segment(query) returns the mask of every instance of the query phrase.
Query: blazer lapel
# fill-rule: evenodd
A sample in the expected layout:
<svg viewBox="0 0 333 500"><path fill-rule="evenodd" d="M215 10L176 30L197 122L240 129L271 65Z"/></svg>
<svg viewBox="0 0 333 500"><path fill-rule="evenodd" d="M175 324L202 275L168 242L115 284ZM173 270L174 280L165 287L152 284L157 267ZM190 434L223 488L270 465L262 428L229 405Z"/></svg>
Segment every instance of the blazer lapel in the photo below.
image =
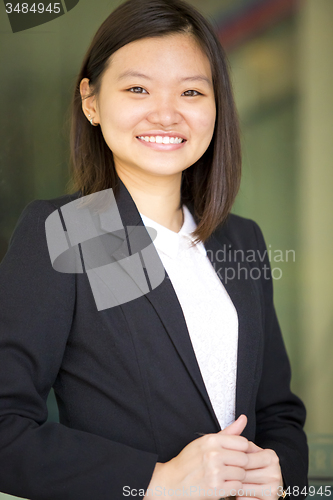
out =
<svg viewBox="0 0 333 500"><path fill-rule="evenodd" d="M144 294L144 296L150 303L158 315L163 325L184 365L204 401L216 427L216 431L220 430L220 426L210 401L193 348L184 316L177 296L167 272L166 272L155 248L153 247L158 260L164 271L164 278L159 285ZM116 199L117 205L124 228L145 227L132 197L121 180ZM101 214L100 221L101 228L106 232L112 229L107 218ZM126 244L124 238L124 243L121 247L124 251L123 256L126 257ZM121 251L117 251L118 260L121 256ZM122 265L121 259L117 264ZM131 278L135 280L135 276L131 275ZM149 239L150 239L149 233L147 232Z"/></svg>
<svg viewBox="0 0 333 500"><path fill-rule="evenodd" d="M213 233L209 239L205 242L205 248L213 266L218 276L229 295L237 311L239 324L238 341L237 366L236 389L236 418L242 414L247 415L250 404L254 382L260 338L258 330L258 310L259 306L257 297L254 289L253 280L249 278L249 273L250 269L247 262L237 259L236 249L234 244L226 235L226 226L224 226ZM239 263L242 267L247 269L248 275L245 274L245 270L239 272Z"/></svg>

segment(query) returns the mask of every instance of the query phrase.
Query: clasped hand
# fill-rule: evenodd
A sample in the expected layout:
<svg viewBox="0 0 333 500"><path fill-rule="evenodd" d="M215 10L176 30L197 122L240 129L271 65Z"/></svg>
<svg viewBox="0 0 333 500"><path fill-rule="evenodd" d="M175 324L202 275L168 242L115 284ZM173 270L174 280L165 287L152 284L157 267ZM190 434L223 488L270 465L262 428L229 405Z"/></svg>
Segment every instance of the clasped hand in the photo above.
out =
<svg viewBox="0 0 333 500"><path fill-rule="evenodd" d="M153 498L157 496L167 498L183 498L199 499L207 497L218 499L231 496L239 500L246 498L262 500L277 500L283 485L283 481L278 457L272 449L263 449L240 435L247 424L247 419L246 415L241 415L235 422L216 434L207 434L189 443L176 457L165 463L157 463L150 483L144 498Z"/></svg>

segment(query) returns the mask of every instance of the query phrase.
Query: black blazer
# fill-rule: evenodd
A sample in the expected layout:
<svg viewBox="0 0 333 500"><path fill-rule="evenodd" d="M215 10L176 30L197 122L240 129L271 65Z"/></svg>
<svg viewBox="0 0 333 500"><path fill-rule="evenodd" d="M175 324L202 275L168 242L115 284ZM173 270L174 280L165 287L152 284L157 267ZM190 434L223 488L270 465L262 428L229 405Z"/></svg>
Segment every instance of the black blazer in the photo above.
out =
<svg viewBox="0 0 333 500"><path fill-rule="evenodd" d="M53 211L78 197L80 192L51 200L34 200L21 213L0 269L0 491L36 500L60 500L123 499L126 485L142 495L150 481L156 461L166 462L179 453L184 446L204 433L216 433L220 428L204 385L192 346L181 307L167 273L161 284L144 296L119 306L98 312L86 274L66 274L55 271L50 262L45 233L45 220ZM285 486L307 486L308 451L304 432L305 410L303 404L290 390L290 368L273 304L272 282L267 255L262 259L266 247L259 227L250 220L233 215L204 243L213 265L237 309L239 321L239 336L236 397L236 417L243 413L249 418L243 435L262 447L274 449L279 455ZM117 204L124 226L143 225L138 209L124 184L121 181ZM47 422L47 397L52 386L55 392L59 408L60 424ZM221 262L222 248L230 250L254 250L258 255L253 263L239 252L226 262ZM236 271L236 279L225 280L225 266ZM245 274L256 268L251 277ZM245 269L238 274L238 265Z"/></svg>

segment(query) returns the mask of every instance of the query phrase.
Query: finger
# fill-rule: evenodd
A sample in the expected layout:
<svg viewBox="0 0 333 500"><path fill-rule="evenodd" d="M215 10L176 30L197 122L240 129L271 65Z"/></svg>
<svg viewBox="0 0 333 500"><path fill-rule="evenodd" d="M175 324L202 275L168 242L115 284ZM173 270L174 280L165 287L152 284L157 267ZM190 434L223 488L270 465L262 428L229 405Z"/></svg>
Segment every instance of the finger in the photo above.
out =
<svg viewBox="0 0 333 500"><path fill-rule="evenodd" d="M248 441L245 437L241 436L231 435L222 435L220 432L216 434L217 441L216 439L216 445L229 450L234 450L238 451L247 452L248 446Z"/></svg>
<svg viewBox="0 0 333 500"><path fill-rule="evenodd" d="M271 463L271 456L264 451L266 450L262 450L254 453L251 453L247 452L248 462L246 466L247 471L248 470L264 468L270 465Z"/></svg>
<svg viewBox="0 0 333 500"><path fill-rule="evenodd" d="M248 453L255 453L264 449L261 448L251 441L249 441Z"/></svg>
<svg viewBox="0 0 333 500"><path fill-rule="evenodd" d="M257 498L260 500L273 500L273 488L269 485L267 483L263 484L255 484L251 483L243 482L242 487L243 492L244 490L244 496L248 496L252 498Z"/></svg>
<svg viewBox="0 0 333 500"><path fill-rule="evenodd" d="M220 434L233 435L240 435L243 431L247 424L247 419L246 415L241 414L236 421L231 424L221 431L219 432Z"/></svg>
<svg viewBox="0 0 333 500"><path fill-rule="evenodd" d="M264 498L262 494L262 487L253 487L256 485L248 485L248 487L247 488L245 484L242 484L242 488L237 491L237 495L236 498L240 500L249 498L253 499L262 500L271 500L268 498Z"/></svg>
<svg viewBox="0 0 333 500"><path fill-rule="evenodd" d="M240 467L244 469L246 468L248 461L248 455L244 452L240 451L228 450L230 449L223 451L223 461L224 465L231 466L235 466Z"/></svg>
<svg viewBox="0 0 333 500"><path fill-rule="evenodd" d="M247 496L245 495L246 491L243 487L242 489L238 492L243 493L244 490L244 495L237 495L237 496L232 498L232 500L252 499L253 500L262 500L258 497L252 496ZM248 489L248 494L250 494L250 492Z"/></svg>
<svg viewBox="0 0 333 500"><path fill-rule="evenodd" d="M272 480L274 480L274 479L270 473L268 476L268 473L267 468L261 468L263 469L246 470L243 482L245 483L254 484L266 484Z"/></svg>
<svg viewBox="0 0 333 500"><path fill-rule="evenodd" d="M223 477L225 481L238 481L242 482L244 479L245 473L244 469L240 467L229 466L225 468L224 467Z"/></svg>
<svg viewBox="0 0 333 500"><path fill-rule="evenodd" d="M224 482L224 487L225 493L224 497L228 497L231 496L233 500L237 494L237 492L241 490L243 486L242 487L242 482L238 481L230 481L228 480Z"/></svg>
<svg viewBox="0 0 333 500"><path fill-rule="evenodd" d="M232 497L232 500L260 500L262 500L257 497L252 497L254 496L249 497L245 496L235 496L237 497Z"/></svg>
<svg viewBox="0 0 333 500"><path fill-rule="evenodd" d="M283 484L282 475L277 472L273 467L269 467L269 468L253 470L249 471L245 471L245 476L243 482L244 485L249 485L255 487L259 486L266 491L268 489L270 496L275 494L278 487Z"/></svg>

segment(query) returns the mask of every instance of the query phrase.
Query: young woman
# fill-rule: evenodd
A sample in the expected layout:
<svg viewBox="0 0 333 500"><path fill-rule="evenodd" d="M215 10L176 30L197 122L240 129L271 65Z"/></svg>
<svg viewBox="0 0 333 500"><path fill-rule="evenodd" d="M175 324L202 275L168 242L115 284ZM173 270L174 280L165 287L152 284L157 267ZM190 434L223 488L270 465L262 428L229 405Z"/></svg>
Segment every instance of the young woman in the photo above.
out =
<svg viewBox="0 0 333 500"><path fill-rule="evenodd" d="M265 244L259 227L253 221L229 214L239 186L241 156L237 121L225 56L211 25L191 6L179 0L129 0L114 11L99 28L86 55L76 83L73 104L71 145L75 192L52 200L36 200L27 206L20 217L0 269L0 490L17 496L46 500L120 499L126 497L164 497L219 498L228 496L276 499L287 494L297 497L307 488L307 445L303 427L306 413L302 402L290 391L290 368L274 309L271 274ZM141 264L141 275L129 272L124 292L141 279L143 292L112 305L105 289L97 302L92 277L76 221L71 220L69 208L78 201L89 202L103 191L115 199L117 209L97 218L99 237L111 235L117 219L124 228L123 239L129 251L124 262ZM65 269L55 265L49 243L76 250L83 267ZM133 228L143 229L151 244L148 261L130 242ZM60 424L47 422L47 396L53 386L59 407ZM163 269L163 278L153 284L149 259ZM106 284L111 264L100 261L99 277ZM114 295L123 287L122 277L112 281ZM109 240L104 239L103 248L108 251ZM92 219L79 229L85 232ZM54 232L47 221L54 221Z"/></svg>

